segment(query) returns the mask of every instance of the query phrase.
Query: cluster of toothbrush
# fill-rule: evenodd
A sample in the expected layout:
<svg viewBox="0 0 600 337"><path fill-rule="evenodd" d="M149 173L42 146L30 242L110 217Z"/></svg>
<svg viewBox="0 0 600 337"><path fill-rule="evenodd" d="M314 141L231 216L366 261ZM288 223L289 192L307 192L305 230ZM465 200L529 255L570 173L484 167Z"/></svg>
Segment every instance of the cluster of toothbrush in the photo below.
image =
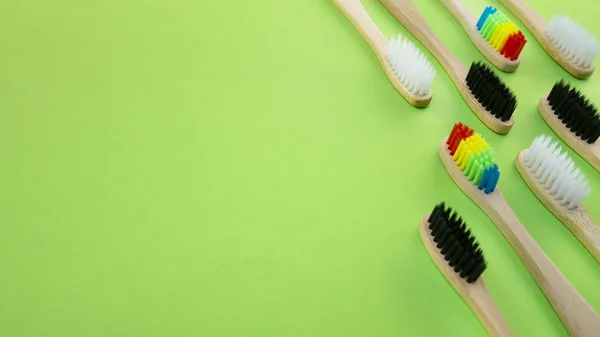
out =
<svg viewBox="0 0 600 337"><path fill-rule="evenodd" d="M480 133L461 123L456 123L439 149L441 162L458 187L487 214L514 249L570 333L575 336L595 337L600 333L600 317L552 262L521 223L500 191L500 169L491 146ZM593 256L600 263L600 229L582 204L592 190L582 171L556 141L542 134L516 156L515 165L524 182L545 207L561 221ZM420 234L425 247L438 268L450 283L472 308L492 336L512 336L510 329L487 291L482 275L488 266L478 243L464 220L442 202L421 220ZM470 62L469 68L455 56L434 33L411 0L378 0L415 37L420 41L439 62L471 111L492 131L499 134L508 134L514 123L513 114L517 106L517 96L485 62ZM425 108L431 100L433 93L431 89L436 73L435 68L417 46L406 37L398 34L388 40L374 22L358 0L332 0L367 41L379 60L387 77L401 95L414 107ZM593 63L600 51L600 45L594 35L566 16L556 15L548 23L520 0L500 0L504 5L524 24L550 57L567 72L577 79L587 79L594 71ZM567 145L600 172L600 117L594 104L571 84L562 80L555 83L551 90L540 98L538 110L544 121ZM515 72L522 61L521 55L528 41L524 33L495 7L487 6L478 18L457 0L439 0L460 24L474 45L495 68L508 73Z"/></svg>

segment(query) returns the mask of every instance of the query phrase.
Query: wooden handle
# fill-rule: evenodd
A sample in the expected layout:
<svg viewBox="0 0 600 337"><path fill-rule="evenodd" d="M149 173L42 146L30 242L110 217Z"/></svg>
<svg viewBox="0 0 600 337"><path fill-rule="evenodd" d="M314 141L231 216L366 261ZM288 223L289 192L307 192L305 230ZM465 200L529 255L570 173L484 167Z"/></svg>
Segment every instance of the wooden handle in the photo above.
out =
<svg viewBox="0 0 600 337"><path fill-rule="evenodd" d="M370 17L362 5L359 0L332 0L333 2L338 8L351 22L357 29L368 43L375 53L380 57L385 57L389 43L389 41L381 32L377 26Z"/></svg>
<svg viewBox="0 0 600 337"><path fill-rule="evenodd" d="M600 264L600 229L586 209L580 206L577 212L568 212L562 216L558 216L559 220L564 223L594 257Z"/></svg>
<svg viewBox="0 0 600 337"><path fill-rule="evenodd" d="M485 194L464 177L463 173L457 166L448 152L445 138L439 149L439 155L446 169L456 183L466 195L476 203L491 219L509 242L541 289L572 336L581 337L596 337L600 329L600 318L594 310L577 291L537 244L531 236L522 225L504 198L499 188L489 194Z"/></svg>
<svg viewBox="0 0 600 337"><path fill-rule="evenodd" d="M384 7L431 52L442 65L457 87L460 88L463 84L467 74L467 69L450 51L433 32L423 17L414 5L411 0L380 0Z"/></svg>
<svg viewBox="0 0 600 337"><path fill-rule="evenodd" d="M545 34L545 30L547 26L547 22L534 10L526 3L522 0L500 0L500 2L506 6L528 29L529 31L533 33L537 40L546 40Z"/></svg>
<svg viewBox="0 0 600 337"><path fill-rule="evenodd" d="M488 290L482 276L475 282L470 284L460 277L448 264L433 241L430 230L428 229L429 223L428 224L429 213L421 220L420 229L420 234L425 247L435 264L449 282L470 307L485 327L491 336L504 337L514 336L495 303Z"/></svg>
<svg viewBox="0 0 600 337"><path fill-rule="evenodd" d="M505 200L501 192L497 190L491 194L491 198L485 202L479 205L497 226L515 250L537 283L572 336L585 337L597 336L600 331L600 318L594 310L570 283L557 267L548 257L521 224L518 219Z"/></svg>
<svg viewBox="0 0 600 337"><path fill-rule="evenodd" d="M564 142L584 159L600 173L600 141L597 140L594 144L589 144L575 135L568 129L564 125L553 112L552 108L547 100L548 94L545 94L540 100L538 107L539 113L548 125Z"/></svg>
<svg viewBox="0 0 600 337"><path fill-rule="evenodd" d="M460 0L439 0L451 13L456 19L462 25L465 30L475 25L477 18L473 12L468 9Z"/></svg>
<svg viewBox="0 0 600 337"><path fill-rule="evenodd" d="M547 190L543 188L531 174L525 163L524 159L528 150L524 150L520 152L515 160L515 166L526 184L541 202L572 232L593 256L600 263L600 229L594 222L591 216L582 205L576 208L570 210L565 206L560 204Z"/></svg>

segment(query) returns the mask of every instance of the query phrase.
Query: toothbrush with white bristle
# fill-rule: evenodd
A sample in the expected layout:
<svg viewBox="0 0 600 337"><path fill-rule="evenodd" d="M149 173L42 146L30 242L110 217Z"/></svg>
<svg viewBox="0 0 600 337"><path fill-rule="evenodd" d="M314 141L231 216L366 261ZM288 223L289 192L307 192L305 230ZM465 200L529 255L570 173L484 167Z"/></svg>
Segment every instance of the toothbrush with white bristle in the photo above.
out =
<svg viewBox="0 0 600 337"><path fill-rule="evenodd" d="M541 135L536 137L529 148L520 152L515 161L518 171L528 186L536 196L560 221L564 223L594 257L600 263L600 229L583 205L581 204L591 191L585 176L568 155L560 146L557 141L553 142L550 136Z"/></svg>
<svg viewBox="0 0 600 337"><path fill-rule="evenodd" d="M436 72L433 66L416 46L410 41L399 34L392 37L389 41L383 34L372 20L359 0L333 0L333 2L355 27L368 43L378 59L387 77L398 92L413 106L420 108L427 107L432 98L431 85L435 77Z"/></svg>

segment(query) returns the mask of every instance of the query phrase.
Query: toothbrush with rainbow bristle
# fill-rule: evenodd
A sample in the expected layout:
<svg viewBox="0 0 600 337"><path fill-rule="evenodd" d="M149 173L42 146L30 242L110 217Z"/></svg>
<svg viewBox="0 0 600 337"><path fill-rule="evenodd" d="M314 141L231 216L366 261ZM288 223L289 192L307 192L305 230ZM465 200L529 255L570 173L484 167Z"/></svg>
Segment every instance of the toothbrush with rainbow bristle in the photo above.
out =
<svg viewBox="0 0 600 337"><path fill-rule="evenodd" d="M596 337L600 329L600 317L570 283L539 246L520 222L510 207L497 186L500 175L494 156L493 150L480 134L474 134L473 130L458 122L453 128L451 134L441 144L439 150L439 156L445 168L459 188L484 211L496 225L516 252L553 307L567 329L574 336Z"/></svg>
<svg viewBox="0 0 600 337"><path fill-rule="evenodd" d="M460 0L441 0L442 4L447 8L461 25L468 36L476 47L486 58L491 63L500 70L506 72L514 72L520 64L519 56L526 42L527 42L523 34L516 25L507 19L505 15L492 6L487 6L478 19Z"/></svg>
<svg viewBox="0 0 600 337"><path fill-rule="evenodd" d="M500 0L529 30L542 46L547 53L562 67L573 76L579 79L585 79L592 75L595 69L593 63L595 59L600 52L600 45L597 38L575 21L563 15L556 15L547 23L538 13L522 0Z"/></svg>
<svg viewBox="0 0 600 337"><path fill-rule="evenodd" d="M591 190L585 176L572 160L557 142L553 142L551 137L543 135L535 138L530 147L520 152L515 160L515 166L525 182L537 198L574 234L599 263L600 261L600 229L585 208L581 203L589 194Z"/></svg>
<svg viewBox="0 0 600 337"><path fill-rule="evenodd" d="M436 72L433 66L414 44L399 34L388 40L373 21L359 0L334 0L332 1L360 33L370 46L377 57L388 79L405 100L417 108L423 108L428 106L432 98L431 85L435 77Z"/></svg>

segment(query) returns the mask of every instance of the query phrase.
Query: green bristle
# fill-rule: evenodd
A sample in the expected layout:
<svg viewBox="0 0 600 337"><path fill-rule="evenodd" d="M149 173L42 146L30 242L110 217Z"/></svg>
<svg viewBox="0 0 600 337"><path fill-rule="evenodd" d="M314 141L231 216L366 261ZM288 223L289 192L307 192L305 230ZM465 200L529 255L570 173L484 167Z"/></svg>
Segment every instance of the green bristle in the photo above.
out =
<svg viewBox="0 0 600 337"><path fill-rule="evenodd" d="M472 170L470 170L470 171L467 178L469 181L473 181L473 180L476 176L477 172L477 168L479 164L479 160L478 159L474 159L468 164L471 164Z"/></svg>
<svg viewBox="0 0 600 337"><path fill-rule="evenodd" d="M498 11L493 14L489 16L482 27L481 31L480 32L483 38L489 41L496 27L508 21L508 20L505 15Z"/></svg>
<svg viewBox="0 0 600 337"><path fill-rule="evenodd" d="M475 184L479 184L483 175L483 172L496 163L493 157L493 150L490 148L480 151L476 154L470 156L464 173L468 180L473 182Z"/></svg>
<svg viewBox="0 0 600 337"><path fill-rule="evenodd" d="M465 171L464 169L464 174L468 176L469 174L470 176L470 173L473 167L473 162L474 164L475 160L469 160L467 164Z"/></svg>
<svg viewBox="0 0 600 337"><path fill-rule="evenodd" d="M479 152L469 158L470 159L467 165L467 170L464 171L465 175L469 181L472 181L475 177L477 172L477 168L480 162L481 155L482 151L479 151Z"/></svg>
<svg viewBox="0 0 600 337"><path fill-rule="evenodd" d="M480 182L483 176L484 170L481 164L478 164L478 167L477 172L475 176L475 179L471 181L476 185L478 185Z"/></svg>

